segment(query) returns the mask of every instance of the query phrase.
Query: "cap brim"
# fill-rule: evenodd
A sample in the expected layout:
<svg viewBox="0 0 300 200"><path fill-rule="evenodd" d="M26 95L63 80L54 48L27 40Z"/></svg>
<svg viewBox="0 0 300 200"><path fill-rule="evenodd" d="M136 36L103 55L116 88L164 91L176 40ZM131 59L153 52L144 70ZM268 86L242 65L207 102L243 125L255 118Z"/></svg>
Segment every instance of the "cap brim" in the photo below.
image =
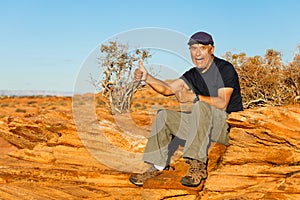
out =
<svg viewBox="0 0 300 200"><path fill-rule="evenodd" d="M195 40L190 40L188 43L189 47L190 46L194 44L198 44L209 45L209 44L214 45L212 43L208 42L199 41Z"/></svg>

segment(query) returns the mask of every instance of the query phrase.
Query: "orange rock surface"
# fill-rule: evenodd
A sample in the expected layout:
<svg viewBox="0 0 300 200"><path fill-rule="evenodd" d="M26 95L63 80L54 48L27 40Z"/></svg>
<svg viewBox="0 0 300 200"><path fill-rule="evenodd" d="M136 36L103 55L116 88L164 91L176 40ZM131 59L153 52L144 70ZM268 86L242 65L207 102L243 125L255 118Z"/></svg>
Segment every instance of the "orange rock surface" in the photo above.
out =
<svg viewBox="0 0 300 200"><path fill-rule="evenodd" d="M171 164L175 168L145 183L144 187L137 187L131 184L128 180L130 173L144 170L148 167L141 161L142 154L152 122L158 109L164 108L173 109L187 109L188 106L180 106L173 97L164 97L144 88L135 94L132 107L133 113L111 116L106 101L99 95L88 95L71 97L0 97L0 199L132 199L181 199L185 200L196 199L300 199L300 104L283 107L266 107L247 110L229 115L228 121L231 125L230 146L226 147L215 143L209 151L208 179L196 188L183 187L179 182L181 176L185 174L187 165L181 157L183 147L179 146L171 160Z"/></svg>

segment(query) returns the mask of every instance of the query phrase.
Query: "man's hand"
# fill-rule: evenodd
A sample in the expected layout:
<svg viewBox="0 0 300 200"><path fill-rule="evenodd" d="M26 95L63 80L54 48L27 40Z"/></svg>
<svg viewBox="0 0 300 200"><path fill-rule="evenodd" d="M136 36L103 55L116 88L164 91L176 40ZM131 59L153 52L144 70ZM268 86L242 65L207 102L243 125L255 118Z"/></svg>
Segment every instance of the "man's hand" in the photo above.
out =
<svg viewBox="0 0 300 200"><path fill-rule="evenodd" d="M181 87L176 91L175 90L175 95L177 99L180 103L189 103L193 102L194 98L195 98L195 94L190 90L186 88L183 86Z"/></svg>
<svg viewBox="0 0 300 200"><path fill-rule="evenodd" d="M134 75L134 79L137 81L145 81L147 78L148 73L146 69L143 64L143 61L141 60L139 60L139 68L135 70Z"/></svg>

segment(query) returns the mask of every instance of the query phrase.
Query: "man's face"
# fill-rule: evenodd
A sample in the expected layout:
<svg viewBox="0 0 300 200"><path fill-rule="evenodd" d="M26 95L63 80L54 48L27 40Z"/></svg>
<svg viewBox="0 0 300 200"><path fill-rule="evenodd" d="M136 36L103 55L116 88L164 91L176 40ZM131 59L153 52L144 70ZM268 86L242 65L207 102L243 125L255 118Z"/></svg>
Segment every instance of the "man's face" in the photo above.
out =
<svg viewBox="0 0 300 200"><path fill-rule="evenodd" d="M205 68L209 66L207 65L210 65L212 58L213 60L212 56L214 52L214 46L208 45L198 44L195 44L191 45L189 49L190 49L191 57L193 62L197 68Z"/></svg>

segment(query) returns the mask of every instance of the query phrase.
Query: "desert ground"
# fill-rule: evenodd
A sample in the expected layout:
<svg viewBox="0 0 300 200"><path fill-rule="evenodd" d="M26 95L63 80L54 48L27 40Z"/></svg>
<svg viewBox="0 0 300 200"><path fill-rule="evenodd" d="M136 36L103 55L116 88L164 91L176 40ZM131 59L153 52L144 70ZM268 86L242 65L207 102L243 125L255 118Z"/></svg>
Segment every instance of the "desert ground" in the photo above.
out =
<svg viewBox="0 0 300 200"><path fill-rule="evenodd" d="M106 100L99 95L89 94L70 97L38 96L14 97L0 97L0 199L123 199L175 199L182 200L201 199L300 199L300 105L296 104L287 106L254 108L229 115L228 122L231 126L230 143L228 147L218 144L213 144L209 151L208 178L199 187L193 188L183 186L178 182L185 173L188 166L181 157L182 153L182 145L173 146L171 161L172 168L161 175L146 182L143 187L137 187L128 182L129 174L145 170L148 166L142 162L141 158L151 126L156 114L159 109L169 109L182 110L189 109L189 105L179 105L174 97L165 97L154 93L147 87L134 94L131 113L115 115L111 114Z"/></svg>

